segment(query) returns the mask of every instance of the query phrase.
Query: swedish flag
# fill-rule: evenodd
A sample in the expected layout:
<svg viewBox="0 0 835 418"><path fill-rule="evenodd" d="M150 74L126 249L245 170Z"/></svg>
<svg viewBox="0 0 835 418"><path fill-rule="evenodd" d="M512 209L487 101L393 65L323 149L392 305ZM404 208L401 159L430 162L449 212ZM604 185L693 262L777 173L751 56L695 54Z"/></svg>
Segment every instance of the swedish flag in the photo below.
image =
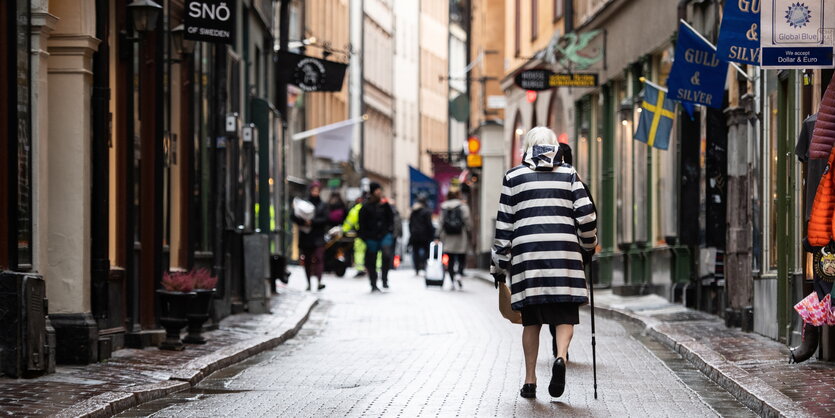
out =
<svg viewBox="0 0 835 418"><path fill-rule="evenodd" d="M651 146L664 150L668 150L670 135L672 130L675 117L675 103L666 97L666 91L652 83L643 80L645 84L644 91L644 99L641 105L642 110L637 131L634 136L634 138Z"/></svg>

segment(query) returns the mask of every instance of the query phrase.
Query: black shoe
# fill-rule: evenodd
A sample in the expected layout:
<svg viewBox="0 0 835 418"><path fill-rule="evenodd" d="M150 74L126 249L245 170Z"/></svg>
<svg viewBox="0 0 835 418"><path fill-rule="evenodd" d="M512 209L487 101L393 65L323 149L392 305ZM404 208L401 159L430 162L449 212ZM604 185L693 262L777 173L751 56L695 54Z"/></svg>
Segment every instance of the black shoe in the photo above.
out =
<svg viewBox="0 0 835 418"><path fill-rule="evenodd" d="M358 271L354 277L357 278L366 276L367 273L364 271Z"/></svg>
<svg viewBox="0 0 835 418"><path fill-rule="evenodd" d="M536 396L536 384L524 384L521 389L520 392L520 396L524 398L535 398Z"/></svg>
<svg viewBox="0 0 835 418"><path fill-rule="evenodd" d="M561 357L556 359L552 367L552 377L548 388L549 394L553 397L560 397L564 393L565 385L565 375L566 369L564 360Z"/></svg>
<svg viewBox="0 0 835 418"><path fill-rule="evenodd" d="M318 286L318 290L321 290L325 288L326 286L325 284L321 284L321 282Z"/></svg>
<svg viewBox="0 0 835 418"><path fill-rule="evenodd" d="M311 291L311 286L309 283L306 288L306 291Z"/></svg>
<svg viewBox="0 0 835 418"><path fill-rule="evenodd" d="M382 286L384 287L382 288L388 289L389 287L387 281L385 282L383 282Z"/></svg>
<svg viewBox="0 0 835 418"><path fill-rule="evenodd" d="M462 290L462 282L459 278L457 281L457 283L460 291L461 288Z"/></svg>
<svg viewBox="0 0 835 418"><path fill-rule="evenodd" d="M371 291L372 293L377 292L381 292L381 290L376 286L372 286Z"/></svg>

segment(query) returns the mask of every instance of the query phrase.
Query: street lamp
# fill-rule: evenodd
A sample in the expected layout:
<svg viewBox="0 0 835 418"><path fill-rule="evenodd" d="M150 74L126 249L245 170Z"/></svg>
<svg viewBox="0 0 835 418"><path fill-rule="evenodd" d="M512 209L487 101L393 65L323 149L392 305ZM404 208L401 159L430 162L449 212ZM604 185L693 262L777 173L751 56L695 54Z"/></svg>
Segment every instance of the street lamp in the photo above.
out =
<svg viewBox="0 0 835 418"><path fill-rule="evenodd" d="M183 54L192 54L195 44L194 40L185 39L184 35L185 33L184 25L181 24L170 30L172 43L175 50L179 51Z"/></svg>
<svg viewBox="0 0 835 418"><path fill-rule="evenodd" d="M152 0L135 0L127 6L129 12L133 21L134 28L138 31L141 32L153 31L156 27L159 14L162 10L162 6L161 6Z"/></svg>

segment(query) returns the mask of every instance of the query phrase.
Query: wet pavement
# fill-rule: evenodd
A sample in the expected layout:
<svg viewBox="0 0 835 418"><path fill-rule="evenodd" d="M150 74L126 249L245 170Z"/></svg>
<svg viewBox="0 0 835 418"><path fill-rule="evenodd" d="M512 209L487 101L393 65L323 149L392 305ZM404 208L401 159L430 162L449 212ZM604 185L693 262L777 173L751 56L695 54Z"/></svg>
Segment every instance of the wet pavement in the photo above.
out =
<svg viewBox="0 0 835 418"><path fill-rule="evenodd" d="M749 406L762 408L763 414L775 411L788 416L806 416L835 417L835 363L812 359L800 364L788 364L789 349L783 344L755 333L742 332L739 328L728 328L720 318L669 303L662 297L655 295L636 297L617 297L608 290L596 293L598 306L607 307L642 322L656 339L674 347L702 371L710 375L724 387L734 393Z"/></svg>
<svg viewBox="0 0 835 418"><path fill-rule="evenodd" d="M280 289L281 294L271 300L272 314L256 315L246 314L234 315L222 320L218 330L203 333L209 342L204 345L188 345L184 351L166 351L155 348L118 350L106 361L85 366L58 366L55 373L33 379L16 379L0 378L0 415L19 416L107 416L146 401L189 388L190 384L218 369L274 346L291 336L295 328L299 326L316 300L309 295L292 289Z"/></svg>
<svg viewBox="0 0 835 418"><path fill-rule="evenodd" d="M321 300L298 335L280 346L213 374L193 388L126 411L120 416L551 416L756 416L733 397L700 373L679 355L643 334L637 326L601 317L597 322L598 400L593 399L590 335L588 311L581 311L581 325L577 327L570 351L566 393L556 400L546 393L552 359L547 330L543 330L538 367L539 386L536 400L522 399L518 393L524 377L520 327L501 318L496 308L497 294L492 285L477 279L464 279L464 291L424 287L423 280L406 271L392 274L390 291L371 295L366 279L327 279L327 288L317 293ZM297 270L291 280L291 287L304 288L304 280Z"/></svg>

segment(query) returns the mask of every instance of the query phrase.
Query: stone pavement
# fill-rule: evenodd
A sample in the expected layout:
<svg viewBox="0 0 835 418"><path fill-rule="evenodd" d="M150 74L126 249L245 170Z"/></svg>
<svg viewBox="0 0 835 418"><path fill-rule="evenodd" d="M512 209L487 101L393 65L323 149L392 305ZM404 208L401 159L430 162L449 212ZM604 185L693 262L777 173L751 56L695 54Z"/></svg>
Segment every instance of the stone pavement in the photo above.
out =
<svg viewBox="0 0 835 418"><path fill-rule="evenodd" d="M623 297L615 295L609 290L595 290L596 312L599 316L629 320L644 328L647 334L671 348L761 416L810 416L835 417L835 363L819 361L813 358L801 364L788 364L789 350L785 345L754 333L746 333L737 328L727 328L721 318L670 303L663 297L656 295L633 297ZM492 278L485 272L476 272L479 278L492 282Z"/></svg>
<svg viewBox="0 0 835 418"><path fill-rule="evenodd" d="M597 321L599 400L593 400L589 315L583 311L570 350L566 393L557 400L546 394L552 361L548 332L543 329L538 366L539 385L537 399L525 399L518 396L524 375L520 327L499 317L496 292L492 285L473 278L464 278L464 290L429 288L409 271L393 272L390 291L371 294L366 278L326 279L327 288L317 294L321 300L298 335L281 346L213 374L193 388L124 412L121 416L185 417L190 416L283 416L294 417L347 416L602 416L667 417L700 416L756 416L666 347L647 348L630 325L602 317ZM304 279L295 271L289 286L304 287ZM657 357L658 348L666 353Z"/></svg>
<svg viewBox="0 0 835 418"><path fill-rule="evenodd" d="M144 402L187 389L214 371L276 346L294 335L305 321L316 302L316 298L304 292L283 288L271 301L271 314L260 315L242 314L230 316L221 321L218 330L203 333L209 341L206 345L187 345L186 350L177 352L160 350L156 348L117 350L108 361L85 366L59 366L54 374L32 379L12 379L0 378L0 415L25 416L109 416Z"/></svg>

